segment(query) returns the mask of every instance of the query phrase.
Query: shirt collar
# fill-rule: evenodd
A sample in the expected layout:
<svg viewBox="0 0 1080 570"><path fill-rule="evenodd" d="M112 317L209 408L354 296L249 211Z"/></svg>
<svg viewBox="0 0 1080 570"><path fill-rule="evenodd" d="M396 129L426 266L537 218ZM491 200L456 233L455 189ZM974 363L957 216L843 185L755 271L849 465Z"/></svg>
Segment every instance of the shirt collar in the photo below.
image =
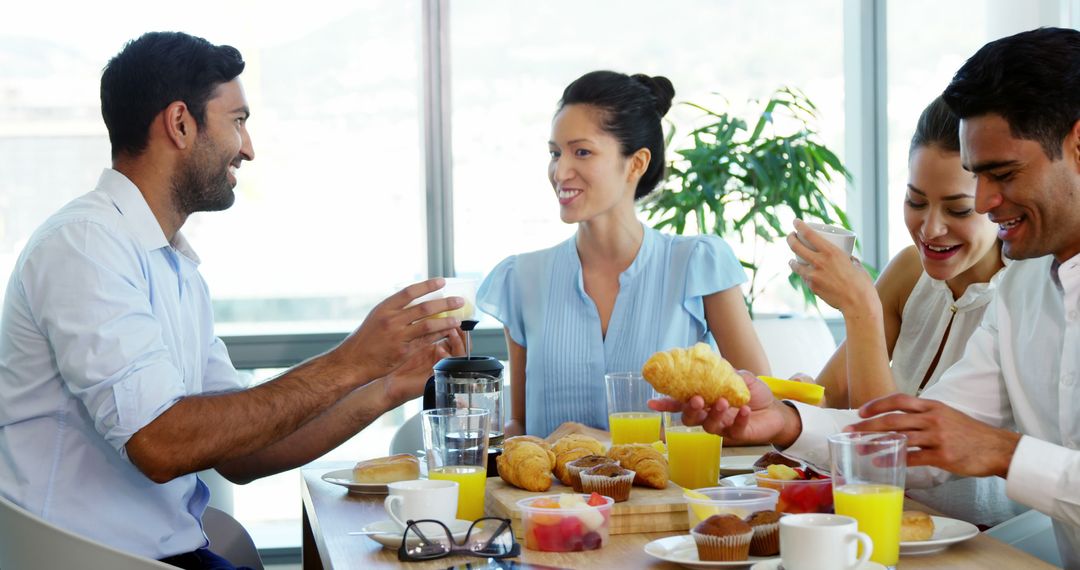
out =
<svg viewBox="0 0 1080 570"><path fill-rule="evenodd" d="M101 173L97 188L109 196L140 244L149 252L169 245L167 240L157 220L139 189L126 176L115 170L108 168Z"/></svg>
<svg viewBox="0 0 1080 570"><path fill-rule="evenodd" d="M1052 280L1059 291L1063 290L1065 285L1075 286L1074 284L1080 281L1080 254L1078 254L1060 264L1055 258L1051 263L1050 270Z"/></svg>
<svg viewBox="0 0 1080 570"><path fill-rule="evenodd" d="M127 223L130 229L144 249L151 251L171 245L175 250L198 265L202 261L181 232L176 233L171 244L166 238L161 227L142 194L133 182L120 172L107 167L99 178L98 189L108 195Z"/></svg>

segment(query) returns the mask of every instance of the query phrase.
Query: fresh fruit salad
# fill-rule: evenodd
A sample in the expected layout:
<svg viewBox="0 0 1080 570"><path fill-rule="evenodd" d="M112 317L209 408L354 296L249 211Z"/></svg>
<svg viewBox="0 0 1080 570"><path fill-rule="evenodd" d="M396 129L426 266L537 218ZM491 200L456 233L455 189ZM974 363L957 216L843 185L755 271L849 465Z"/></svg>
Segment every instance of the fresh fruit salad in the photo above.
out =
<svg viewBox="0 0 1080 570"><path fill-rule="evenodd" d="M594 550L601 547L608 540L612 498L595 493L590 495L568 494L552 495L523 499L517 503L522 512L526 548L552 552L568 552Z"/></svg>
<svg viewBox="0 0 1080 570"><path fill-rule="evenodd" d="M834 513L831 477L821 473L808 466L792 467L786 465L774 464L768 466L766 470L755 473L758 486L777 490L780 494L776 510L787 513Z"/></svg>

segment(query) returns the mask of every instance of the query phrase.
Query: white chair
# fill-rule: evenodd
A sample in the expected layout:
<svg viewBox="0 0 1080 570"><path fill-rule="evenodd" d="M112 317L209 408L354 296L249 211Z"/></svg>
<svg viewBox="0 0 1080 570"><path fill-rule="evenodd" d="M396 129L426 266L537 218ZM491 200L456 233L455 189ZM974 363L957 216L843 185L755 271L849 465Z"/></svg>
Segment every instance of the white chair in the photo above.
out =
<svg viewBox="0 0 1080 570"><path fill-rule="evenodd" d="M756 316L753 322L754 329L764 349L770 365L772 377L787 378L796 373L801 372L816 377L835 351L837 344L824 320L816 316Z"/></svg>
<svg viewBox="0 0 1080 570"><path fill-rule="evenodd" d="M204 530L210 542L209 548L214 552L238 567L249 567L255 570L263 570L264 567L256 547L248 532L237 520L227 513L214 507L207 507L203 517Z"/></svg>
<svg viewBox="0 0 1080 570"><path fill-rule="evenodd" d="M175 569L175 567L151 559L138 556L109 547L55 526L0 497L0 567L4 570L29 570L75 568L120 570Z"/></svg>
<svg viewBox="0 0 1080 570"><path fill-rule="evenodd" d="M176 567L110 547L58 527L0 497L0 567L4 570L30 570L72 568L123 570L174 569ZM253 542L245 529L227 513L211 507L204 514L204 526L213 550L237 566L247 566L257 570L263 570L263 566Z"/></svg>
<svg viewBox="0 0 1080 570"><path fill-rule="evenodd" d="M405 421L397 430L391 440L389 447L389 454L407 453L416 455L417 451L423 449L423 445L420 413L416 413Z"/></svg>
<svg viewBox="0 0 1080 570"><path fill-rule="evenodd" d="M1051 519L1046 515L1033 509L986 530L985 534L1022 550L1050 564L1061 567L1063 563L1058 548Z"/></svg>

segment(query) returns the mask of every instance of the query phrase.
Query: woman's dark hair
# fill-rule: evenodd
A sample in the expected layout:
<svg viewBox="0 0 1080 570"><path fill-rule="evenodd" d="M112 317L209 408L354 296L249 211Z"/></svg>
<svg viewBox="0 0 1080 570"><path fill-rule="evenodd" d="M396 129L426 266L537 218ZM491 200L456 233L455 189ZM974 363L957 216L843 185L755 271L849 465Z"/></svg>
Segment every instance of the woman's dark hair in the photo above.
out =
<svg viewBox="0 0 1080 570"><path fill-rule="evenodd" d="M1060 28L1039 28L994 41L985 45L960 68L942 95L949 107L962 119L997 113L1006 120L1014 137L1038 142L1048 157L1055 160L1061 157L1063 140L1080 116L1080 31Z"/></svg>
<svg viewBox="0 0 1080 570"><path fill-rule="evenodd" d="M939 95L923 111L919 117L915 132L910 143L909 154L919 147L936 147L942 150L956 153L960 153L959 128L959 119Z"/></svg>
<svg viewBox="0 0 1080 570"><path fill-rule="evenodd" d="M103 118L108 130L114 159L121 154L138 155L147 147L150 123L161 111L175 101L184 101L199 127L204 124L206 105L217 87L236 78L244 69L245 64L238 50L228 45L215 46L204 39L179 32L151 32L127 43L121 51L109 61L103 72L100 91Z"/></svg>
<svg viewBox="0 0 1080 570"><path fill-rule="evenodd" d="M601 128L619 142L621 155L628 157L641 148L648 148L651 154L651 160L635 191L635 199L639 199L652 191L664 179L665 165L664 136L660 120L671 107L675 91L670 81L662 76L651 77L642 74L628 75L611 71L593 71L582 76L566 87L559 103L560 112L566 105L579 104L593 106L601 112Z"/></svg>

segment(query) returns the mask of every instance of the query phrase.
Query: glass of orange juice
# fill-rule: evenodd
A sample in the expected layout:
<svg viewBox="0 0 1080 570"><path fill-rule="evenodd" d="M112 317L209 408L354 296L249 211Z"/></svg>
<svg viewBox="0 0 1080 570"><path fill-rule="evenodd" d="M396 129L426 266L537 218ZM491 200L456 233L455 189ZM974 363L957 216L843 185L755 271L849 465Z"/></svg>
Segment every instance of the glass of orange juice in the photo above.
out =
<svg viewBox="0 0 1080 570"><path fill-rule="evenodd" d="M440 408L422 411L422 432L428 468L428 478L434 480L451 480L459 483L457 519L475 520L484 516L485 485L487 478L487 465L490 413L487 409L469 408Z"/></svg>
<svg viewBox="0 0 1080 570"><path fill-rule="evenodd" d="M717 486L719 479L719 469L722 446L722 437L705 432L701 426L684 426L681 420L681 414L664 413L663 418L671 480L685 489L696 489Z"/></svg>
<svg viewBox="0 0 1080 570"><path fill-rule="evenodd" d="M858 530L870 536L873 542L871 560L895 570L899 555L899 539L904 497L907 443L906 436L896 433L851 432L832 435L828 438L831 457L835 514L849 516L858 520Z"/></svg>
<svg viewBox="0 0 1080 570"><path fill-rule="evenodd" d="M605 374L605 385L607 397L609 428L613 444L640 443L652 443L660 440L661 417L659 412L651 411L647 404L648 400L659 396L650 384L638 373L626 372Z"/></svg>

